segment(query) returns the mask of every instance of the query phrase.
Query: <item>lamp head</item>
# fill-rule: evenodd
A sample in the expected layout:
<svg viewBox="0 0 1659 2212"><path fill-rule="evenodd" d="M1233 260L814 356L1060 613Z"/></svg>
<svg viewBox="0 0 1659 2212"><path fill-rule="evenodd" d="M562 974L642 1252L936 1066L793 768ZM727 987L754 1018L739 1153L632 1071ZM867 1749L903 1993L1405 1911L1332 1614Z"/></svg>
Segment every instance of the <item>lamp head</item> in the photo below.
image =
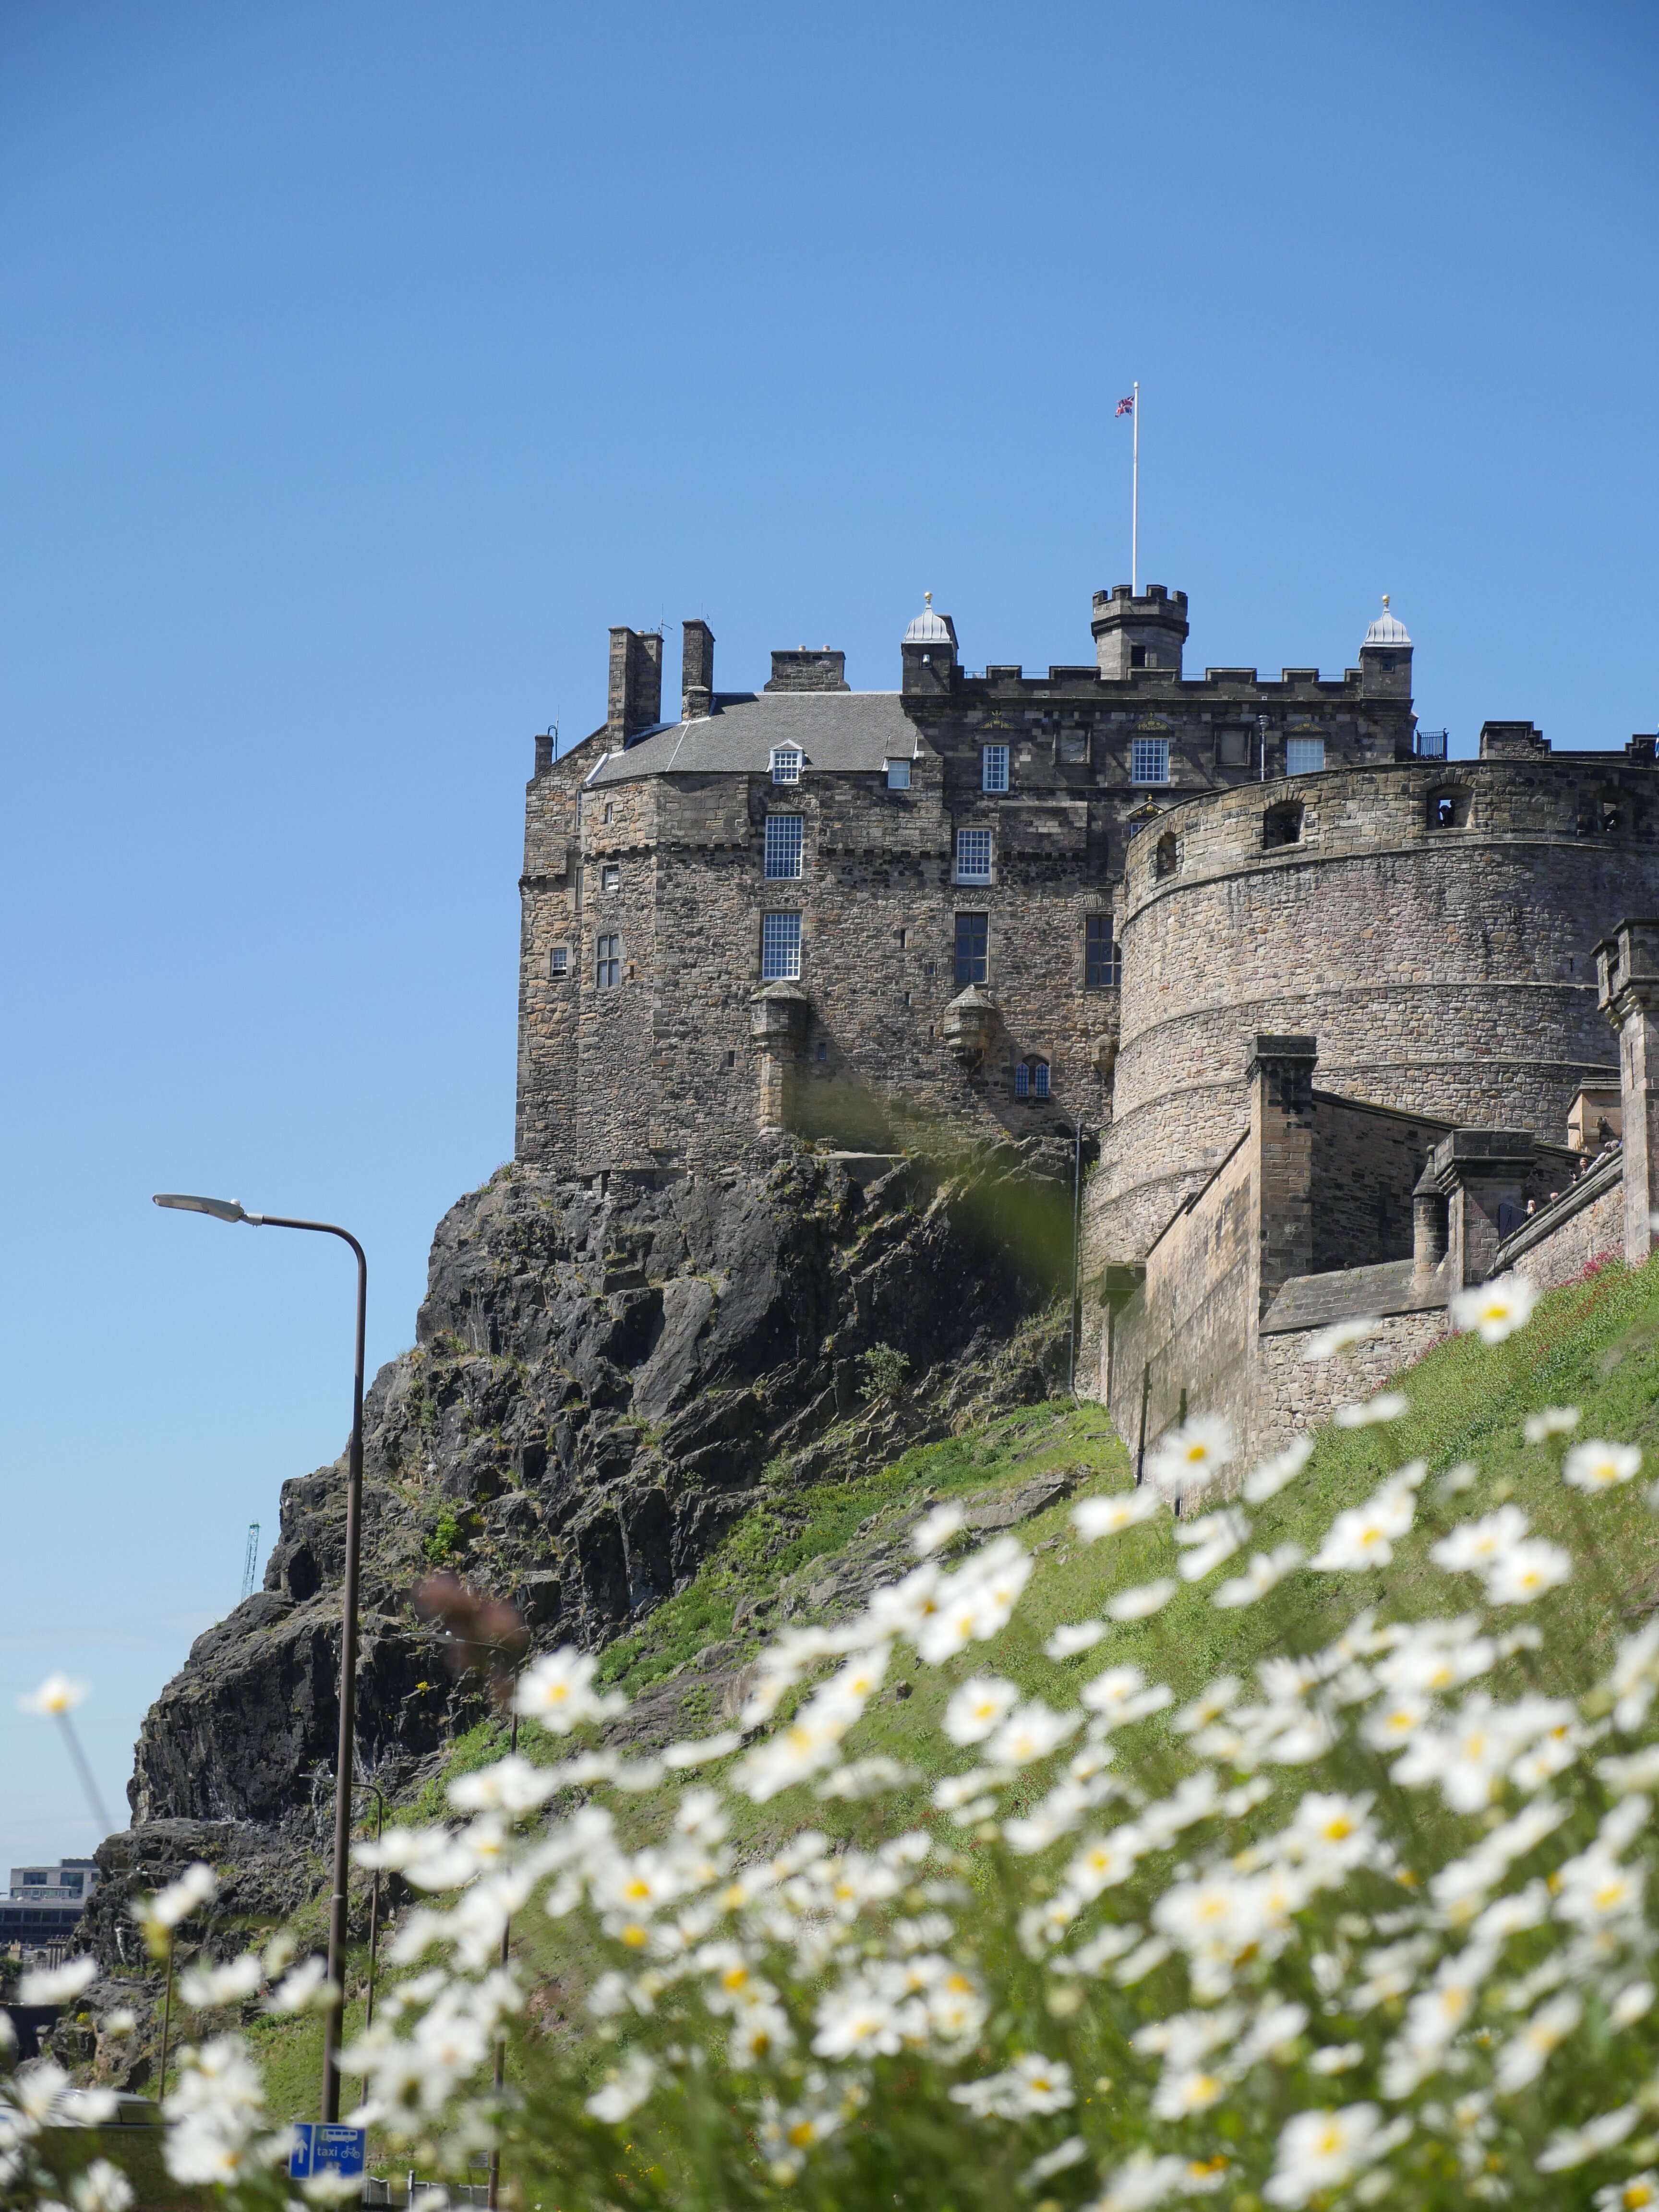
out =
<svg viewBox="0 0 1659 2212"><path fill-rule="evenodd" d="M158 1206L205 1214L228 1223L245 1222L257 1224L258 1217L247 1214L240 1202L191 1194L156 1194L152 1200Z"/></svg>

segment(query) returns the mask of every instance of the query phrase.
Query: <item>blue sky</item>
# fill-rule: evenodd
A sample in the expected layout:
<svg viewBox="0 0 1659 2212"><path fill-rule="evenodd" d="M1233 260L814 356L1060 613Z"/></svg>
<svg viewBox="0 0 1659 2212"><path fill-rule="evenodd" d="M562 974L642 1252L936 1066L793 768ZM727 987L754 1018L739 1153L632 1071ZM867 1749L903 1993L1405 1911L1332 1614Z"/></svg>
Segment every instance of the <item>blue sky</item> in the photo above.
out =
<svg viewBox="0 0 1659 2212"><path fill-rule="evenodd" d="M772 645L842 645L855 685L896 684L898 637L927 586L955 617L969 663L1086 659L1090 592L1127 577L1127 428L1112 408L1137 377L1144 390L1142 576L1191 593L1190 663L1346 665L1385 589L1415 636L1419 713L1468 751L1484 718L1533 717L1558 745L1613 745L1656 723L1656 14L1648 5L1358 5L627 7L2 0L0 29L0 729L3 736L3 1121L6 1606L0 1614L0 1859L88 1850L94 1836L54 1729L15 1711L15 1693L58 1666L91 1683L82 1734L117 1815L139 1719L198 1631L234 1602L247 1524L273 1537L280 1481L333 1457L348 1423L350 1270L337 1247L155 1212L152 1189L192 1187L346 1220L370 1248L372 1359L409 1341L434 1221L511 1152L520 808L538 728L582 735L603 715L606 625L707 616L724 684L760 680Z"/></svg>

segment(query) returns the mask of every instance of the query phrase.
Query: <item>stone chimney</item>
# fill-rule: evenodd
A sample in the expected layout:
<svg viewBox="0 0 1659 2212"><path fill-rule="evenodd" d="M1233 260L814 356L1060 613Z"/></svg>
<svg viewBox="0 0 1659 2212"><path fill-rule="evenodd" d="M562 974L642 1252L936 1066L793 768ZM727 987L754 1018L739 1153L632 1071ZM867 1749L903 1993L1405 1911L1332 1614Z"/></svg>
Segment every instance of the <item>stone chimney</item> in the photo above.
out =
<svg viewBox="0 0 1659 2212"><path fill-rule="evenodd" d="M771 655L772 674L763 689L767 691L849 691L844 672L845 652L829 648L811 649L802 647L793 649L774 650Z"/></svg>
<svg viewBox="0 0 1659 2212"><path fill-rule="evenodd" d="M682 668L682 719L687 720L708 715L714 708L714 634L707 623L699 618L689 618L682 623L683 652Z"/></svg>
<svg viewBox="0 0 1659 2212"><path fill-rule="evenodd" d="M611 629L607 732L608 742L612 750L623 748L642 732L661 722L662 633L638 633L623 625Z"/></svg>

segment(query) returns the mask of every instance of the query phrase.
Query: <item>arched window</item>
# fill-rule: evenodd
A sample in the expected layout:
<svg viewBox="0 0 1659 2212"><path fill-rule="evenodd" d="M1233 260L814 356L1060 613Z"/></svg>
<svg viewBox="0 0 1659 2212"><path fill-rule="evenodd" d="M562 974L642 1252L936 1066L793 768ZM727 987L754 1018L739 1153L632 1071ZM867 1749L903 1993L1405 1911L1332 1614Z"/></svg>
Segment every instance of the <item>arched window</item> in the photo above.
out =
<svg viewBox="0 0 1659 2212"><path fill-rule="evenodd" d="M1046 1060L1032 1056L1016 1064L1014 1073L1014 1095L1018 1101L1044 1101L1049 1097L1050 1069Z"/></svg>
<svg viewBox="0 0 1659 2212"><path fill-rule="evenodd" d="M1301 841L1304 818L1304 807L1299 801L1287 801L1269 808L1263 817L1262 842L1266 849L1297 844Z"/></svg>

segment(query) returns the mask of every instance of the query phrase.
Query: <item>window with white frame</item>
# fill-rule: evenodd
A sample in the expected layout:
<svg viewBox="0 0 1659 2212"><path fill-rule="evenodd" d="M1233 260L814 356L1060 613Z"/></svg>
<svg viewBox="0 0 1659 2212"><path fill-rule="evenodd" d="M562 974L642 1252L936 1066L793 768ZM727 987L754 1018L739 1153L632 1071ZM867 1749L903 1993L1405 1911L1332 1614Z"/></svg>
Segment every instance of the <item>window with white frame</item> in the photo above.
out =
<svg viewBox="0 0 1659 2212"><path fill-rule="evenodd" d="M959 883L989 883L992 879L992 832L988 829L962 829L957 832L956 855L956 880Z"/></svg>
<svg viewBox="0 0 1659 2212"><path fill-rule="evenodd" d="M988 744L981 748L981 789L987 793L1005 793L1009 789L1009 747L1006 744Z"/></svg>
<svg viewBox="0 0 1659 2212"><path fill-rule="evenodd" d="M804 817L799 815L772 814L766 817L764 851L764 874L767 878L799 878L803 871Z"/></svg>
<svg viewBox="0 0 1659 2212"><path fill-rule="evenodd" d="M782 745L773 748L770 756L770 773L773 784L794 784L799 781L803 757L800 749L792 745Z"/></svg>
<svg viewBox="0 0 1659 2212"><path fill-rule="evenodd" d="M622 966L622 939L619 933L600 934L596 939L595 973L596 988L604 989L617 988L620 984Z"/></svg>
<svg viewBox="0 0 1659 2212"><path fill-rule="evenodd" d="M1167 738L1134 738L1131 744L1131 778L1135 785L1164 785L1169 782L1169 742Z"/></svg>
<svg viewBox="0 0 1659 2212"><path fill-rule="evenodd" d="M606 864L602 867L601 885L603 893L613 893L620 891L621 871L619 864Z"/></svg>
<svg viewBox="0 0 1659 2212"><path fill-rule="evenodd" d="M550 955L550 976L551 980L559 981L565 980L568 973L568 950L566 946L551 948Z"/></svg>
<svg viewBox="0 0 1659 2212"><path fill-rule="evenodd" d="M1322 737L1309 738L1288 738L1286 744L1286 774L1293 775L1322 772L1325 765L1325 742Z"/></svg>
<svg viewBox="0 0 1659 2212"><path fill-rule="evenodd" d="M886 765L887 787L891 790L908 790L911 787L911 762L908 759L888 759Z"/></svg>
<svg viewBox="0 0 1659 2212"><path fill-rule="evenodd" d="M797 980L800 974L801 936L801 915L798 912L767 912L762 915L762 981Z"/></svg>

